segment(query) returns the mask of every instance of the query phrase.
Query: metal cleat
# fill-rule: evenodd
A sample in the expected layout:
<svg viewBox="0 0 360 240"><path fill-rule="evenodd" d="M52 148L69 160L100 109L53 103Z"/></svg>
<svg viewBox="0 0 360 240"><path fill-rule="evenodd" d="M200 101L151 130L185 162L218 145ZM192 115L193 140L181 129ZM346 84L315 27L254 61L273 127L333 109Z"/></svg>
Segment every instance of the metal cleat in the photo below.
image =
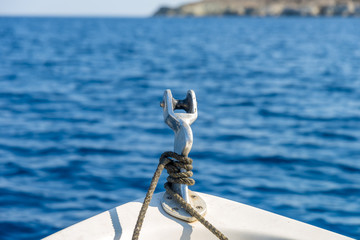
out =
<svg viewBox="0 0 360 240"><path fill-rule="evenodd" d="M163 109L164 122L174 131L175 135L174 148L174 152L180 155L187 157L192 147L193 141L193 134L190 125L196 120L198 115L197 108L197 103L195 94L193 90L189 90L185 99L183 100L177 100L172 97L171 90L167 89L164 94L163 99L160 105ZM188 186L184 184L172 184L173 190L181 196L186 202L190 204L202 215L204 215L206 211L206 204L197 194L188 190ZM190 222L197 220L189 214L183 209L176 202L171 200L171 196L165 193L163 198L162 205L165 211L171 215ZM185 110L185 113L175 113L176 108ZM187 170L181 169L181 173Z"/></svg>

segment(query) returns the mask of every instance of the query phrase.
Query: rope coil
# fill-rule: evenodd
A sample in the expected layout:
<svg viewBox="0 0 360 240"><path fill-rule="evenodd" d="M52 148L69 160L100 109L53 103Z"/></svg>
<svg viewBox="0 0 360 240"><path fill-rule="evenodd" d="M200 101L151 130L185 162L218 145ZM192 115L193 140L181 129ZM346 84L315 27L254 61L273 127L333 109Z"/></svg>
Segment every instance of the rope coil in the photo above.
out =
<svg viewBox="0 0 360 240"><path fill-rule="evenodd" d="M188 213L194 217L200 222L209 230L221 240L228 240L228 238L211 224L202 216L189 204L177 193L171 189L171 184L176 183L190 185L195 185L195 180L191 178L193 175L192 168L192 159L188 157L181 156L173 152L168 151L163 153L159 159L159 163L153 177L149 188L141 208L133 234L132 240L138 240L140 232L145 216L147 210L161 174L164 168L166 169L169 175L167 182L164 186L166 190ZM180 169L185 169L187 172L181 172ZM172 160L176 159L177 161Z"/></svg>
<svg viewBox="0 0 360 240"><path fill-rule="evenodd" d="M191 178L193 176L193 172L191 171L193 168L192 164L193 160L191 158L182 156L177 154L173 152L165 152L161 155L160 159L160 163L163 159L169 159L170 161L169 163L165 165L165 169L166 169L169 176L167 177L167 181L171 183L185 184L190 186L195 184L195 180ZM185 172L181 172L180 169L184 169L187 171ZM179 161L174 161L171 159L175 159Z"/></svg>

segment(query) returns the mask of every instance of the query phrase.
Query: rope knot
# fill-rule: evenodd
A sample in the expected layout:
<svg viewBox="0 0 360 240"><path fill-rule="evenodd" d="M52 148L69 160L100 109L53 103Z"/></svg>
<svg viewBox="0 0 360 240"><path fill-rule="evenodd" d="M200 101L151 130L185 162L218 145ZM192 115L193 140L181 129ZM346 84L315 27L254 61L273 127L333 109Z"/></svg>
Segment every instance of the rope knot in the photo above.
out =
<svg viewBox="0 0 360 240"><path fill-rule="evenodd" d="M138 240L140 232L145 216L147 210L161 174L161 173L165 167L169 174L168 181L170 182L165 183L165 189L189 214L193 216L215 235L222 240L228 240L228 238L224 235L195 210L192 206L185 201L179 194L174 192L171 188L170 183L178 183L190 185L194 185L195 181L190 177L193 175L192 171L192 159L190 158L179 155L173 152L164 152L161 156L158 166L155 172L151 182L150 186L143 203L133 232L132 240ZM179 169L184 169L187 171L182 173ZM178 161L174 161L175 158Z"/></svg>
<svg viewBox="0 0 360 240"><path fill-rule="evenodd" d="M191 158L187 157L177 154L174 152L169 152L169 151L163 153L160 158L160 163L164 164L168 174L167 181L170 183L176 183L180 184L193 185L195 184L195 180L191 178L193 176L193 172L191 171L193 168L192 164L193 160ZM187 171L182 172L181 173L181 169L185 169Z"/></svg>

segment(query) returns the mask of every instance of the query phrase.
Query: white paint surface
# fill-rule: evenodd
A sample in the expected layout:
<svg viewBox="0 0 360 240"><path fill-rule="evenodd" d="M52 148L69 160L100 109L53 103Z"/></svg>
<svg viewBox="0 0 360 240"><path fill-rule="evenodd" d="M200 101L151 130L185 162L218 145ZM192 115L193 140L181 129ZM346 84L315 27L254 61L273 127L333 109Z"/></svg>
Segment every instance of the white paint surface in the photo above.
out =
<svg viewBox="0 0 360 240"><path fill-rule="evenodd" d="M272 213L239 203L210 195L198 193L206 202L208 209L205 218L226 235L229 239L254 240L296 239L337 240L351 239L344 236ZM115 240L126 240L131 239L138 214L142 204L142 200L137 200L120 206L114 209L105 212L74 225L50 236L44 239L49 240L81 239L94 240L108 239ZM188 223L176 219L166 214L160 205L160 200L163 194L162 192L154 195L146 215L140 235L140 240L165 240L178 239L182 240L189 239L218 239L209 231L200 222Z"/></svg>

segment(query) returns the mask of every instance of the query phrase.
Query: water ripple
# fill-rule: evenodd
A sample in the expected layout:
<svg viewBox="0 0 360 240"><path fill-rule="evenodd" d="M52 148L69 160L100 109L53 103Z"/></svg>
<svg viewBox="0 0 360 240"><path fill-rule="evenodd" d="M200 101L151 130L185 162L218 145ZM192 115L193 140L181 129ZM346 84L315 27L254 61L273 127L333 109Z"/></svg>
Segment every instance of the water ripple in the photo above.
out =
<svg viewBox="0 0 360 240"><path fill-rule="evenodd" d="M359 220L360 216L360 150L358 142L360 138L360 50L358 19L285 19L210 18L204 19L178 19L0 18L0 162L0 235L2 239L38 239L84 219L124 203L144 196L161 152L173 149L173 132L163 122L162 110L159 106L164 89L171 88L175 98L183 98L187 89L194 89L198 98L199 118L193 125L194 143L190 156L194 159L194 176L196 184L192 189L242 202L356 238L360 238Z"/></svg>

